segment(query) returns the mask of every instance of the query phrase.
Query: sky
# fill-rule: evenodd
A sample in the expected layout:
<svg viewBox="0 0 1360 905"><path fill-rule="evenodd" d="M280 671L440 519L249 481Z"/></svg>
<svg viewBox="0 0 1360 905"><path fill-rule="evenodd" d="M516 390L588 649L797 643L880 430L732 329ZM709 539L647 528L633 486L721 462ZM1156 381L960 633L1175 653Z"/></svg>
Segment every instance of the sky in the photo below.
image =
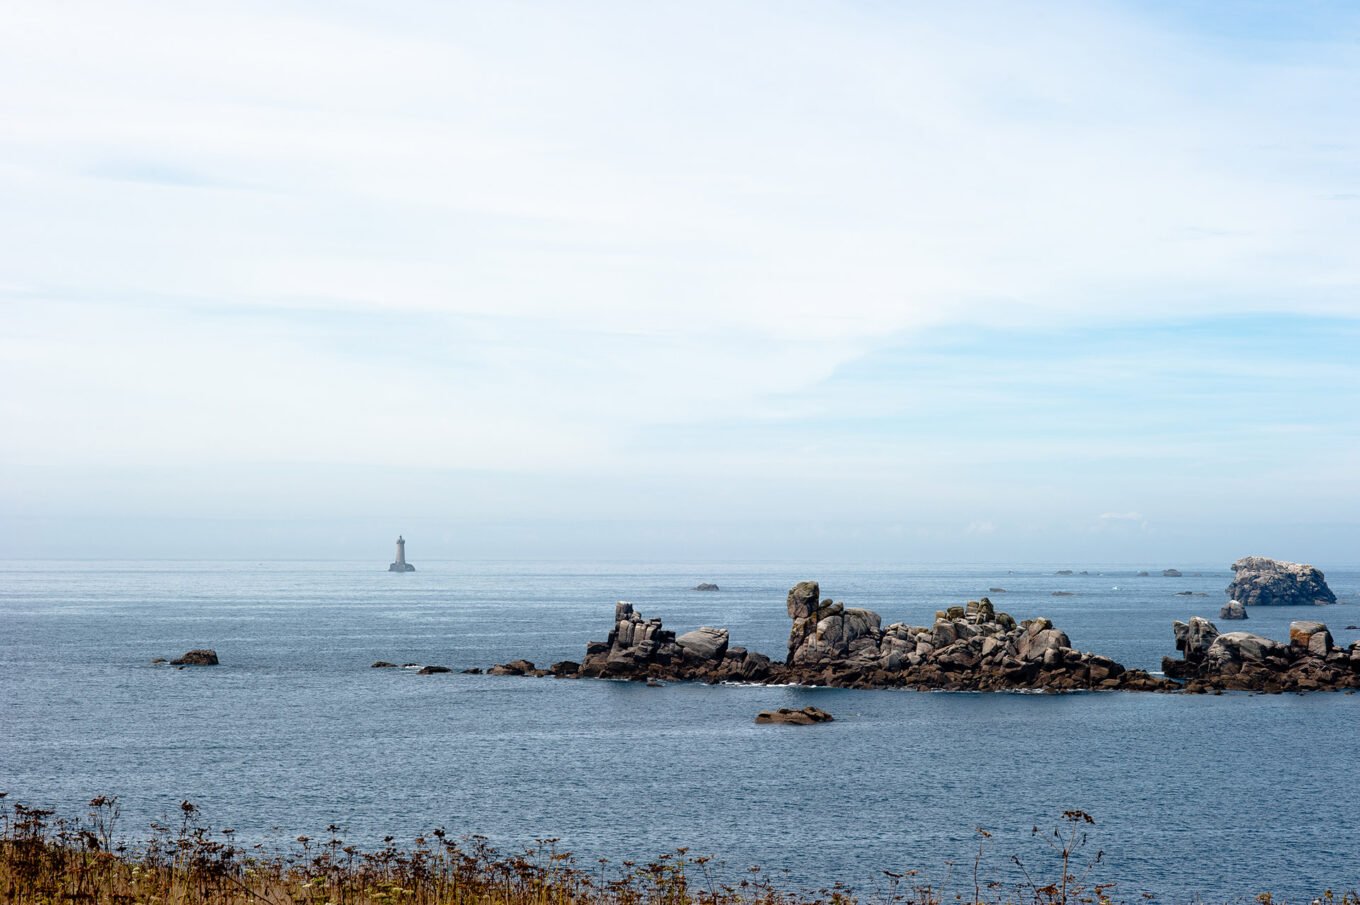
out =
<svg viewBox="0 0 1360 905"><path fill-rule="evenodd" d="M406 534L409 558L1221 563L1252 553L1336 566L1360 563L1360 15L1353 3L703 2L34 2L9 0L0 18L0 558L390 558L392 538Z"/></svg>

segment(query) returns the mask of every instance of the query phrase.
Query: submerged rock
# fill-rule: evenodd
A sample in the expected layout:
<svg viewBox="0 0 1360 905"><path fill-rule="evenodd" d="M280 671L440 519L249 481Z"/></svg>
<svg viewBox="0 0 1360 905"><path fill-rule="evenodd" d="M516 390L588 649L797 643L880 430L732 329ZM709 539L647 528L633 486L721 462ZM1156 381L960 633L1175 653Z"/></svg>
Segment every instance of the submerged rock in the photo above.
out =
<svg viewBox="0 0 1360 905"><path fill-rule="evenodd" d="M177 666L202 666L219 665L219 659L214 649L194 649L185 653L180 657L170 661L170 665Z"/></svg>
<svg viewBox="0 0 1360 905"><path fill-rule="evenodd" d="M1231 565L1236 577L1225 590L1229 597L1247 606L1311 605L1332 604L1336 602L1336 596L1327 585L1323 573L1311 565L1279 561L1263 557L1244 557Z"/></svg>

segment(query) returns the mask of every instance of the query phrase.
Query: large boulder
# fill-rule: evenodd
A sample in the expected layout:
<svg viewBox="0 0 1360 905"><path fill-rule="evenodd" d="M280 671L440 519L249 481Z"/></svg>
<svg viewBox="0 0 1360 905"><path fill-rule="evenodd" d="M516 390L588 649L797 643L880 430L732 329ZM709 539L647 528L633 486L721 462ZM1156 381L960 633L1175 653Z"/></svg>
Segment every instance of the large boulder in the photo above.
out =
<svg viewBox="0 0 1360 905"><path fill-rule="evenodd" d="M1232 565L1235 577L1226 590L1229 597L1247 606L1257 605L1266 606L1331 604L1336 602L1336 596L1327 585L1323 573L1311 565L1285 562L1263 557L1248 556L1239 560Z"/></svg>
<svg viewBox="0 0 1360 905"><path fill-rule="evenodd" d="M686 658L703 661L712 660L721 660L727 652L729 640L727 629L704 626L696 630L681 635L675 639L675 643L681 648Z"/></svg>
<svg viewBox="0 0 1360 905"><path fill-rule="evenodd" d="M1290 641L1291 645L1305 649L1318 656L1326 656L1334 646L1333 639L1327 627L1324 623L1313 621L1295 621L1290 624Z"/></svg>
<svg viewBox="0 0 1360 905"><path fill-rule="evenodd" d="M1221 668L1230 663L1264 663L1269 657L1283 655L1285 646L1275 640L1247 632L1230 632L1218 635L1210 646L1206 659L1207 663L1216 668Z"/></svg>
<svg viewBox="0 0 1360 905"><path fill-rule="evenodd" d="M1232 600L1219 609L1219 618L1225 620L1244 620L1248 618L1247 612L1243 604L1237 600Z"/></svg>

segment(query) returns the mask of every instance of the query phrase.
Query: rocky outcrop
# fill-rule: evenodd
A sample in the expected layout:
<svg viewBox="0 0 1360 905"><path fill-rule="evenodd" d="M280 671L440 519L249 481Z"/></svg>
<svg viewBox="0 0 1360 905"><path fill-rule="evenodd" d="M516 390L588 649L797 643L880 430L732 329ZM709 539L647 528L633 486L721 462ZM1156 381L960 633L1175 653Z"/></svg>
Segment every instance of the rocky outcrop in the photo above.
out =
<svg viewBox="0 0 1360 905"><path fill-rule="evenodd" d="M821 597L817 582L799 582L788 593L786 607L791 623L784 663L772 663L768 657L730 644L726 628L701 627L678 637L657 619L646 619L627 602L616 604L614 626L606 641L589 641L583 662L562 661L543 671L524 659L491 668L490 674L623 679L650 681L754 682L864 688L912 688L920 690L1128 690L1161 691L1186 690L1248 689L1265 691L1360 688L1360 641L1340 650L1323 623L1295 622L1288 644L1245 632L1220 633L1214 624L1200 617L1173 624L1179 659L1163 658L1164 678L1129 669L1106 657L1075 649L1068 636L1043 617L1018 622L986 598L937 612L929 627L896 623L883 627L879 614Z"/></svg>
<svg viewBox="0 0 1360 905"><path fill-rule="evenodd" d="M1225 590L1229 597L1247 606L1257 605L1266 606L1331 604L1336 602L1336 596L1327 585L1322 572L1310 565L1284 562L1262 557L1244 557L1231 565L1236 577Z"/></svg>
<svg viewBox="0 0 1360 905"><path fill-rule="evenodd" d="M1127 670L1113 660L1073 649L1068 636L1040 617L1018 624L1009 614L998 612L988 598L937 612L933 625L917 627L898 622L881 630L878 614L818 600L818 585L807 581L791 590L788 607L794 622L789 641L790 681L853 687L910 687L919 689L974 690L1036 689L1055 690L1137 688L1152 690L1166 687L1166 683L1137 670ZM808 622L820 616L811 631Z"/></svg>
<svg viewBox="0 0 1360 905"><path fill-rule="evenodd" d="M180 657L170 661L170 665L177 666L204 666L219 665L219 659L214 649L195 649L186 652Z"/></svg>
<svg viewBox="0 0 1360 905"><path fill-rule="evenodd" d="M705 626L677 637L675 632L663 628L660 618L644 619L629 602L616 603L614 627L605 642L594 641L587 643L586 656L575 675L586 677L647 678L716 681L761 681L769 676L770 658L738 647L730 647L727 629Z"/></svg>
<svg viewBox="0 0 1360 905"><path fill-rule="evenodd" d="M768 657L730 644L726 629L703 627L679 636L663 627L660 619L646 619L625 601L616 605L614 626L606 641L589 641L583 663L555 663L551 674L561 677L760 682L866 688L879 687L958 690L1039 689L1043 690L1118 689L1167 690L1174 684L1125 667L1110 659L1073 649L1069 637L1043 618L1018 623L985 598L937 612L933 624L921 627L898 622L884 628L879 614L821 597L817 582L801 582L789 591L785 609L792 620L784 664L772 663ZM497 675L547 675L522 661L492 668Z"/></svg>
<svg viewBox="0 0 1360 905"><path fill-rule="evenodd" d="M1360 641L1343 650L1336 647L1324 623L1297 621L1290 624L1290 642L1284 643L1247 632L1219 633L1213 623L1195 616L1187 623L1173 622L1177 649L1183 652L1182 660L1163 658L1163 671L1168 677L1186 679L1186 691L1241 690L1272 692L1360 688Z"/></svg>
<svg viewBox="0 0 1360 905"><path fill-rule="evenodd" d="M1248 618L1247 612L1244 606L1240 601L1232 600L1219 609L1219 618L1225 620L1244 620Z"/></svg>
<svg viewBox="0 0 1360 905"><path fill-rule="evenodd" d="M693 588L694 591L709 592L716 592L720 590L719 586L717 584L708 582L702 582Z"/></svg>
<svg viewBox="0 0 1360 905"><path fill-rule="evenodd" d="M772 711L761 711L754 720L758 724L809 725L834 721L834 717L827 712L812 706L800 709L782 708Z"/></svg>

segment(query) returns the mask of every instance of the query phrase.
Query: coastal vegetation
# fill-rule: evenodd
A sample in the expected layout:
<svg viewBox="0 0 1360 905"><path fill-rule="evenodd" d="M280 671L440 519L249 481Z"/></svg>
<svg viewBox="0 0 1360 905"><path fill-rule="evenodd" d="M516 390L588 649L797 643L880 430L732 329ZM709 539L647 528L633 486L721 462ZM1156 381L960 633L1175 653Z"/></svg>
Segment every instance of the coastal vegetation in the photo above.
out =
<svg viewBox="0 0 1360 905"><path fill-rule="evenodd" d="M91 800L86 814L72 818L13 802L0 812L0 901L8 905L57 905L62 902L122 905L859 905L1111 905L1148 895L1129 896L1097 877L1104 853L1089 846L1087 832L1096 821L1083 811L1066 811L1052 831L1033 830L1042 871L1015 854L1006 858L1005 880L998 880L987 846L991 834L979 828L977 848L965 859L946 864L940 873L884 870L874 889L859 892L837 883L813 890L781 886L757 866L732 879L713 857L678 849L646 863L600 859L587 866L551 839L538 839L524 851L501 853L480 836L455 837L439 828L401 847L391 836L371 850L347 844L330 825L325 839L299 835L286 852L238 842L230 829L211 831L192 802L182 802L175 820L152 824L150 833L137 843L118 836L118 799L102 796ZM1324 905L1360 905L1358 893L1324 890L1312 901ZM1283 901L1263 892L1254 899L1265 905Z"/></svg>

